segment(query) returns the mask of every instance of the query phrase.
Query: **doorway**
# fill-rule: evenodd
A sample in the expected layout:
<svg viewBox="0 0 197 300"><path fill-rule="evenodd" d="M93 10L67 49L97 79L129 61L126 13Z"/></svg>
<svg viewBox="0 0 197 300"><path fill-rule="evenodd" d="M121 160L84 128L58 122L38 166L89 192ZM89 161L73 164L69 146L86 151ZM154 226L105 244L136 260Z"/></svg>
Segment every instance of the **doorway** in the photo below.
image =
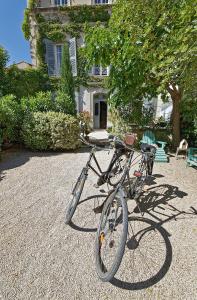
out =
<svg viewBox="0 0 197 300"><path fill-rule="evenodd" d="M106 129L107 127L107 104L105 100L105 95L101 94L96 94L98 95L94 95L94 113L93 111L94 117L94 128L97 129Z"/></svg>
<svg viewBox="0 0 197 300"><path fill-rule="evenodd" d="M107 105L105 101L101 101L100 104L100 128L102 129L106 129L107 127Z"/></svg>

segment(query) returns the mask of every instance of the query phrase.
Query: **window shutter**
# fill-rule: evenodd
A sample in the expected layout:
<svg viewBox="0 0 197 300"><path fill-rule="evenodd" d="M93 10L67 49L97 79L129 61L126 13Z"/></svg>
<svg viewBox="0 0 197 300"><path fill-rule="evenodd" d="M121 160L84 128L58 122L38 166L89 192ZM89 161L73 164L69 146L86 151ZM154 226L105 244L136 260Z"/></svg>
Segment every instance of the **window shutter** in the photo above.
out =
<svg viewBox="0 0 197 300"><path fill-rule="evenodd" d="M47 64L48 70L48 72L49 76L53 76L56 75L55 68L55 59L54 46L53 42L49 41L51 40L46 39L44 40L46 48L46 53L45 60Z"/></svg>
<svg viewBox="0 0 197 300"><path fill-rule="evenodd" d="M72 72L73 76L77 76L77 62L76 47L76 38L73 38L69 40L69 46L70 60L72 68Z"/></svg>

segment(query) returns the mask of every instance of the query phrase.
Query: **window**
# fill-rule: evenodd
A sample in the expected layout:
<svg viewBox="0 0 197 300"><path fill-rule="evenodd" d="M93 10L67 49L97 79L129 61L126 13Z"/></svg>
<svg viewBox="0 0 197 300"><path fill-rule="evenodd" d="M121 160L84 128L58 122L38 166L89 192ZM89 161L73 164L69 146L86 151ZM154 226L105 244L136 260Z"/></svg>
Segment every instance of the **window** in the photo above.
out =
<svg viewBox="0 0 197 300"><path fill-rule="evenodd" d="M98 66L94 66L92 70L92 75L99 76L108 76L109 70L109 68L108 67L104 67L100 66L96 65Z"/></svg>
<svg viewBox="0 0 197 300"><path fill-rule="evenodd" d="M54 5L57 6L64 6L68 5L68 0L54 0Z"/></svg>
<svg viewBox="0 0 197 300"><path fill-rule="evenodd" d="M109 0L95 0L95 4L108 4L109 2Z"/></svg>
<svg viewBox="0 0 197 300"><path fill-rule="evenodd" d="M56 75L60 75L61 64L62 60L62 53L63 45L55 45L55 61L56 69L55 67L56 71Z"/></svg>

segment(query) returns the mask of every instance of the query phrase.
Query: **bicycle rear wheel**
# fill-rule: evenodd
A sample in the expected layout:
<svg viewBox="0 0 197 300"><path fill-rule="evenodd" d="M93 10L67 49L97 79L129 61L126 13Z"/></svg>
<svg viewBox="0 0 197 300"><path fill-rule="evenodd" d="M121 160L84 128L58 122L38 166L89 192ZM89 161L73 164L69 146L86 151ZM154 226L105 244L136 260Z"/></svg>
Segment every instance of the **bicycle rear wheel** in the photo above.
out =
<svg viewBox="0 0 197 300"><path fill-rule="evenodd" d="M153 167L154 162L153 159L149 159L147 163L147 172L150 177L152 175Z"/></svg>
<svg viewBox="0 0 197 300"><path fill-rule="evenodd" d="M96 255L96 267L97 273L99 277L102 281L109 281L113 278L117 271L121 263L124 254L127 237L128 227L128 209L127 204L124 197L116 190L108 196L106 201L101 215L100 222L97 233L96 238L95 257Z"/></svg>
<svg viewBox="0 0 197 300"><path fill-rule="evenodd" d="M66 212L65 220L65 224L69 224L75 212L75 211L80 199L84 186L87 177L86 172L86 168L84 168L81 173L78 179L72 192L71 199L69 202Z"/></svg>
<svg viewBox="0 0 197 300"><path fill-rule="evenodd" d="M109 182L111 186L116 186L120 181L122 177L123 173L124 167L128 159L128 157L124 152L122 155L115 160L113 165L112 168L111 172L109 174Z"/></svg>

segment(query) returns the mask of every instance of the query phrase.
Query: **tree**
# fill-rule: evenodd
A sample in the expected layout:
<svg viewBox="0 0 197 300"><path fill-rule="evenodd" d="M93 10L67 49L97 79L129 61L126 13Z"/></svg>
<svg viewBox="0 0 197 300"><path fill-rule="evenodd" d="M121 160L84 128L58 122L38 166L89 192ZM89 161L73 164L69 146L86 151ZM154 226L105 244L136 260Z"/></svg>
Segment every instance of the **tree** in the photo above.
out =
<svg viewBox="0 0 197 300"><path fill-rule="evenodd" d="M74 89L74 82L72 73L72 69L70 61L69 49L68 44L64 44L63 49L62 55L61 74L60 90L59 97L58 99L62 98L63 94L65 95L66 107L67 105L69 113L75 114L76 112L75 94ZM69 96L69 100L68 102L68 98Z"/></svg>
<svg viewBox="0 0 197 300"><path fill-rule="evenodd" d="M47 74L40 68L35 69L33 68L28 68L24 70L19 69L16 65L12 65L14 66L9 67L6 72L7 80L7 87L5 93L6 94L13 94L19 99L23 97L27 97L35 95L37 92L42 91L46 91L51 89L50 80Z"/></svg>
<svg viewBox="0 0 197 300"><path fill-rule="evenodd" d="M161 93L164 102L170 93L173 104L173 110L172 121L174 146L178 145L180 138L180 103L184 98L185 91L195 87L191 83L196 80L194 64L196 66L196 39L195 35L197 30L196 23L196 6L193 0L118 0L114 6L108 29L101 26L86 29L86 51L89 64L96 63L101 63L105 65L112 65L110 74L109 85L112 95L111 101L115 106L131 102L137 99L151 98Z"/></svg>
<svg viewBox="0 0 197 300"><path fill-rule="evenodd" d="M0 47L0 97L3 93L4 95L4 92L6 84L6 79L5 68L9 58L7 51L1 46Z"/></svg>

